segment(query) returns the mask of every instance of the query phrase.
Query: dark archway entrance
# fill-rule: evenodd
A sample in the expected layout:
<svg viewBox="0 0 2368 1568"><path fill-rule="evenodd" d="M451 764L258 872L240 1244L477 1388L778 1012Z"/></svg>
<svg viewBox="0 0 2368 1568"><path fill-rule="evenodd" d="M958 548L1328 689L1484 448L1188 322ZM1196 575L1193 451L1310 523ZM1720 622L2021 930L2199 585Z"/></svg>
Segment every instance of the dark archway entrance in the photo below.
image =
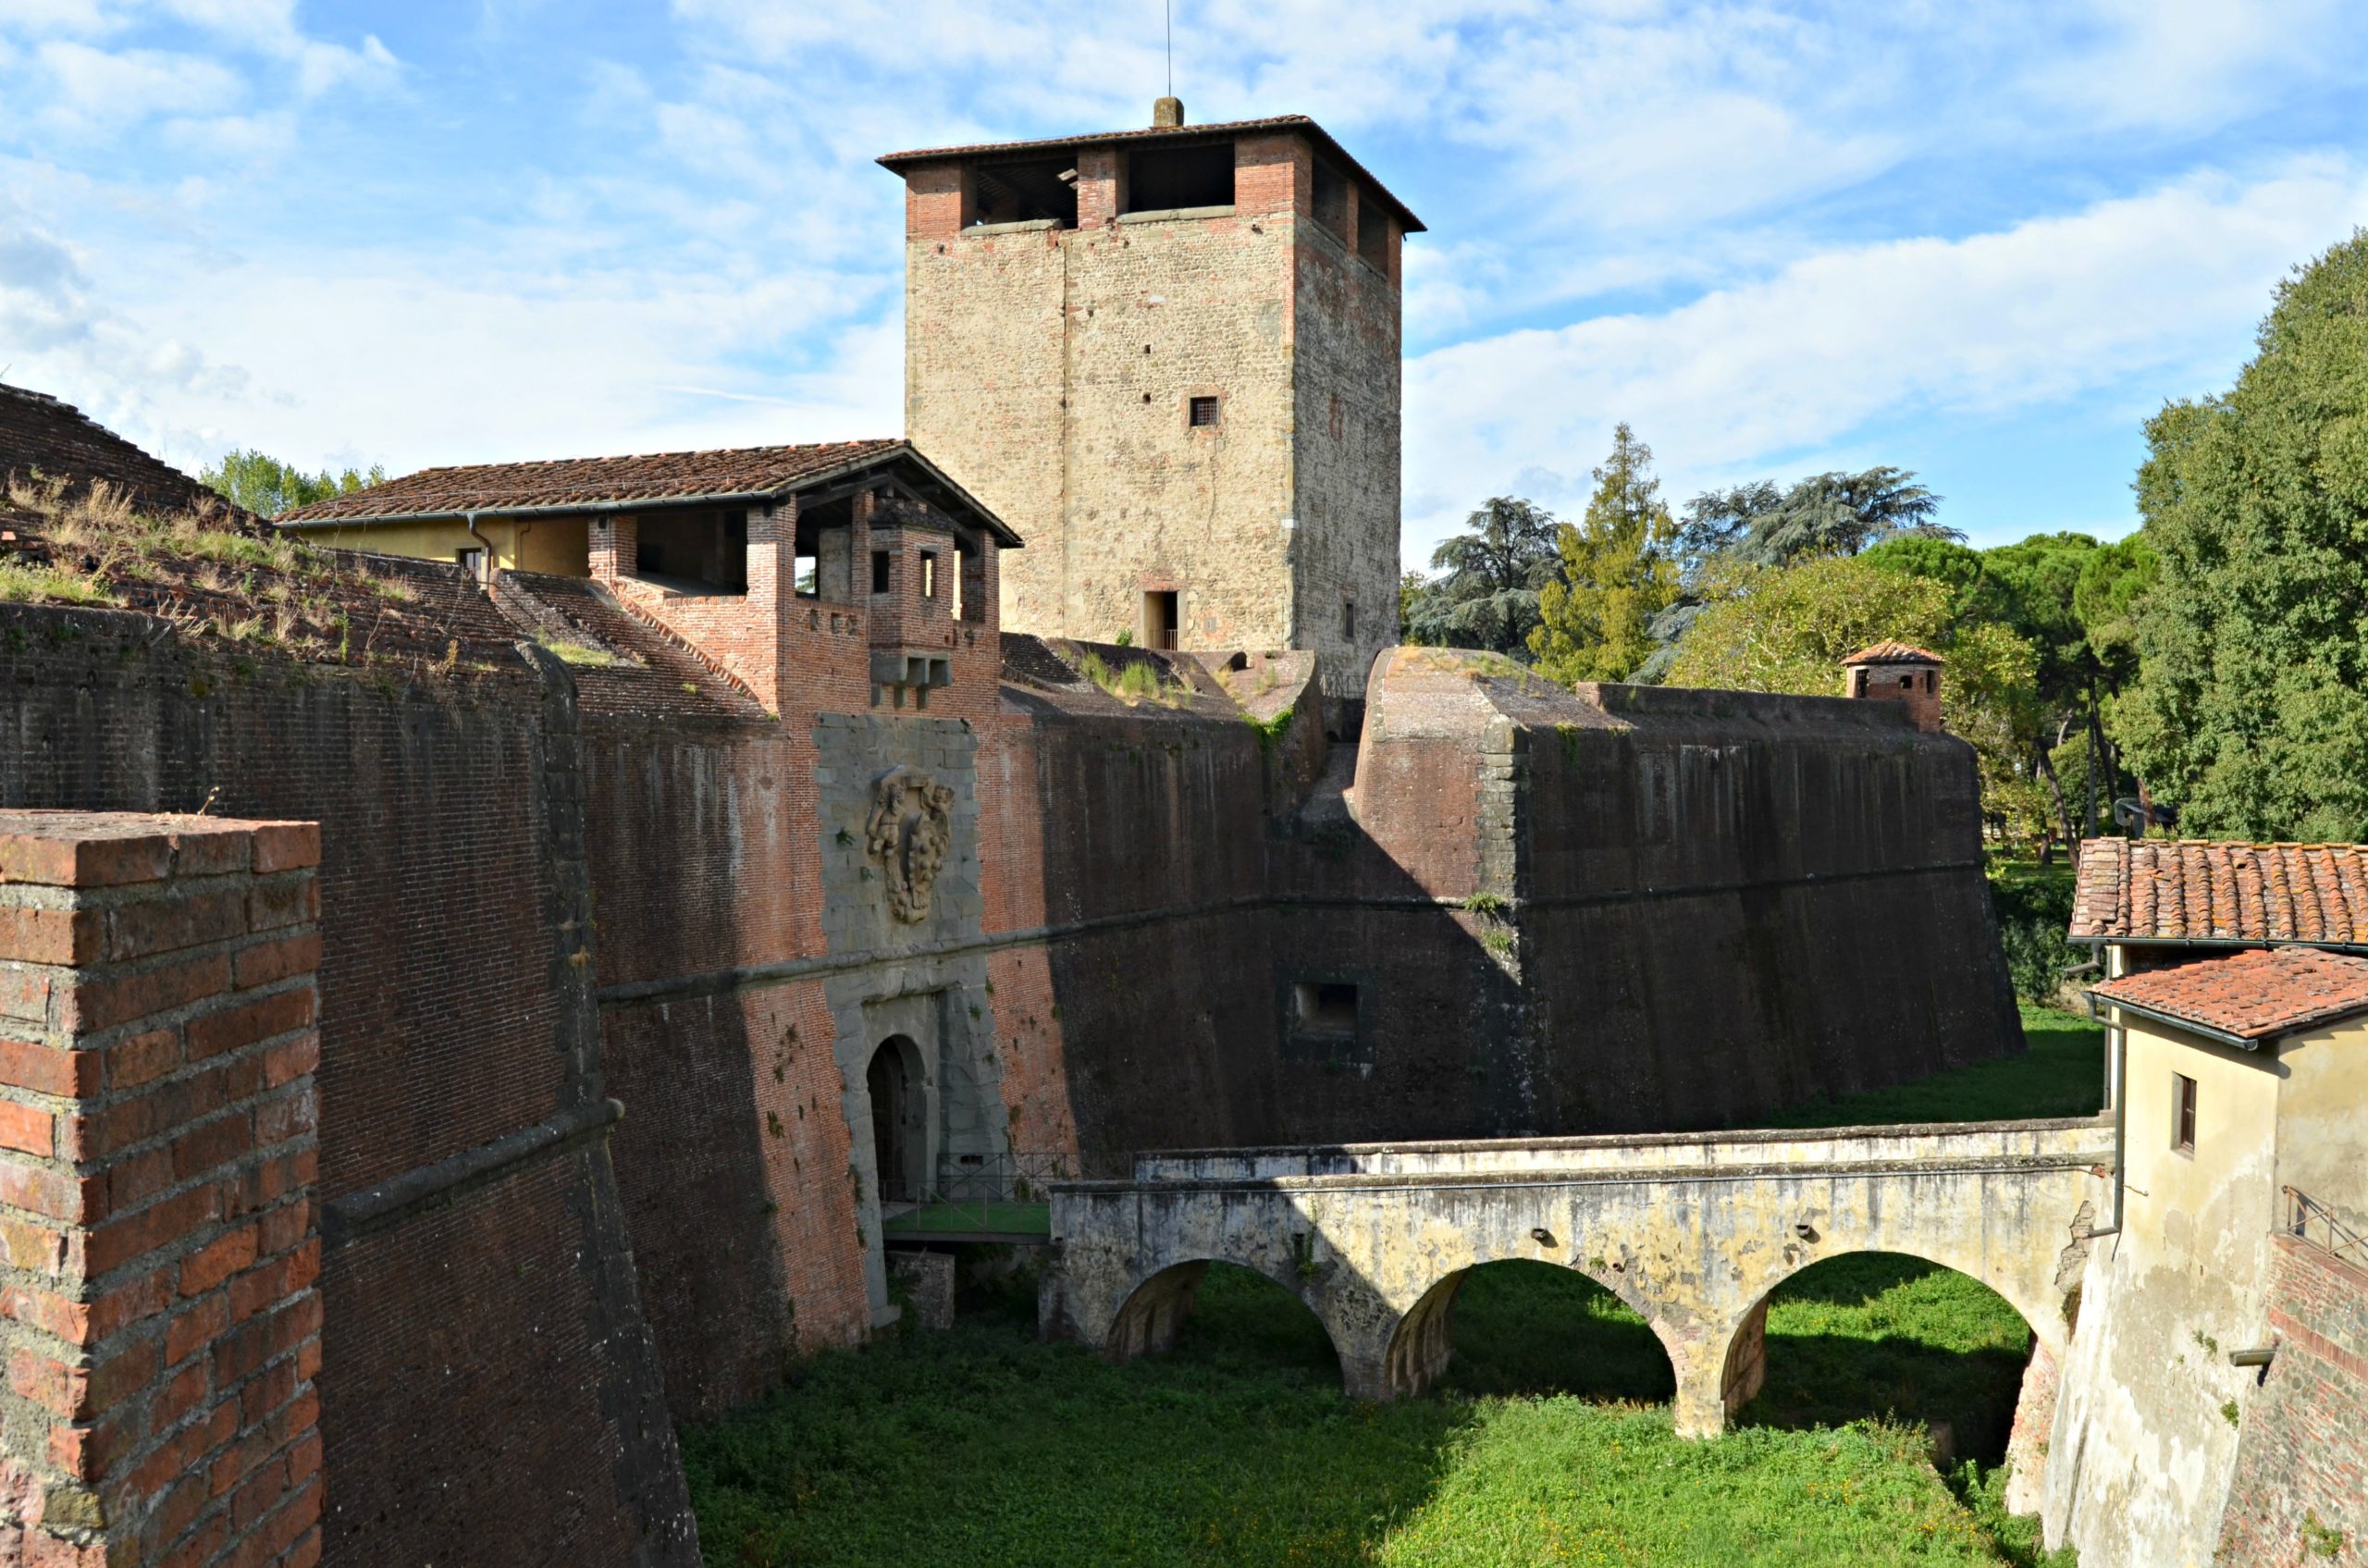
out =
<svg viewBox="0 0 2368 1568"><path fill-rule="evenodd" d="M867 1087L870 1102L875 1167L882 1203L913 1203L920 1200L919 1116L919 1095L916 1074L916 1050L911 1041L903 1035L892 1035L878 1047L867 1069Z"/></svg>

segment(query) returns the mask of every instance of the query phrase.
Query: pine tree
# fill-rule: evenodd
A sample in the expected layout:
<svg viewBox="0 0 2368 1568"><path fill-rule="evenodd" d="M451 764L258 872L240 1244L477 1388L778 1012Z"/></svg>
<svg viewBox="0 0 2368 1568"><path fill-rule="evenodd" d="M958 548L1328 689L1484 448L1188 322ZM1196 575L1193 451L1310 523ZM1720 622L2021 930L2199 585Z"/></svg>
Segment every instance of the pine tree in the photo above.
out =
<svg viewBox="0 0 2368 1568"><path fill-rule="evenodd" d="M1618 680L1629 675L1655 649L1648 624L1677 596L1679 573L1671 551L1678 533L1650 471L1652 452L1623 422L1616 426L1611 455L1591 474L1597 485L1580 523L1558 526L1559 575L1540 591L1540 623L1528 639L1541 670L1558 681Z"/></svg>

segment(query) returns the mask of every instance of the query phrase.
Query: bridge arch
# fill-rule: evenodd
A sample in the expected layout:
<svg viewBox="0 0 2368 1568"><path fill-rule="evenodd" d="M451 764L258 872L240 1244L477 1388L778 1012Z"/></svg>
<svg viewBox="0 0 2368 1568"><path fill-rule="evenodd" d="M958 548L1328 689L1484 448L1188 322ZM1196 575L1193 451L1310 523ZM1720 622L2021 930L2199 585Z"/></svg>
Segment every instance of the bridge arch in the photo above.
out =
<svg viewBox="0 0 2368 1568"><path fill-rule="evenodd" d="M1425 1392L1445 1375L1455 1354L1456 1304L1474 1274L1483 1270L1551 1270L1583 1280L1625 1306L1640 1319L1668 1367L1673 1388L1679 1364L1667 1330L1650 1307L1616 1276L1609 1278L1577 1262L1530 1255L1482 1257L1435 1280L1398 1321L1385 1352L1384 1369L1388 1395L1398 1397Z"/></svg>
<svg viewBox="0 0 2368 1568"><path fill-rule="evenodd" d="M1165 1353L1174 1349L1192 1312L1200 1290L1213 1265L1224 1265L1265 1280L1291 1297L1319 1326L1337 1363L1347 1364L1338 1334L1324 1312L1310 1301L1302 1280L1284 1278L1273 1269L1235 1257L1209 1256L1168 1263L1139 1281L1120 1304L1103 1342L1105 1355L1121 1363L1141 1355Z"/></svg>
<svg viewBox="0 0 2368 1568"><path fill-rule="evenodd" d="M1770 1354L1769 1313L1777 1295L1818 1274L1857 1260L1892 1260L1953 1275L1980 1287L2010 1312L2029 1338L2018 1366L1999 1369L2016 1379L2010 1416L1999 1421L1983 1411L1978 1399L1970 1409L1938 1405L1893 1412L1872 1408L1834 1414L1837 1419L1889 1414L1949 1422L1955 1452L1992 1463L2004 1454L2027 1490L2044 1460L2044 1438L2053 1417L2055 1349L2045 1330L2047 1311L2035 1316L2028 1279L1992 1279L1942 1255L1951 1249L1872 1245L1833 1250L1802 1261L1768 1286L1729 1330L1719 1384L1721 1413L1728 1423L1766 1387ZM1982 1355L1992 1352L1976 1345L1967 1349L1918 1352L1944 1356Z"/></svg>

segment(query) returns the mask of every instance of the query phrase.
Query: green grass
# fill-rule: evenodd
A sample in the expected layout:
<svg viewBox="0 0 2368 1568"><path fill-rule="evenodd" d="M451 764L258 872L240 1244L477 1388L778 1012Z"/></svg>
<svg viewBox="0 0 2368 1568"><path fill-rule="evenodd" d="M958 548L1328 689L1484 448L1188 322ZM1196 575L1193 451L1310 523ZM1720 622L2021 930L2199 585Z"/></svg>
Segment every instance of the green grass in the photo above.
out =
<svg viewBox="0 0 2368 1568"><path fill-rule="evenodd" d="M2103 1062L2103 1030L2086 1018L2025 1003L2021 1014L2029 1049L2025 1053L1955 1069L1910 1083L1787 1108L1762 1119L1763 1125L1778 1128L1811 1128L1906 1122L1948 1122L2094 1115L2101 1107Z"/></svg>
<svg viewBox="0 0 2368 1568"><path fill-rule="evenodd" d="M2003 1515L2001 1453L2029 1335L2013 1310L1976 1281L1909 1258L1861 1254L1827 1261L1790 1279L1770 1302L1766 1386L1726 1438L1702 1444L1673 1436L1668 1360L1644 1321L1588 1279L1542 1264L1495 1264L1469 1275L1454 1305L1457 1356L1437 1393L1374 1407L1346 1400L1331 1347L1313 1315L1279 1288L1245 1271L1213 1266L1177 1351L1116 1367L1081 1348L1034 1342L1032 1283L1022 1274L946 1334L908 1334L814 1360L777 1395L681 1436L704 1553L711 1568L956 1562L977 1568L1380 1564L1389 1568L1519 1568L1552 1563L1733 1568L2041 1563L2031 1523ZM1812 1108L1784 1125L1992 1118L2093 1110L2101 1045L2086 1019L2027 1010L2032 1054ZM1923 1458L1927 1422L1949 1421L1967 1462L1945 1481Z"/></svg>

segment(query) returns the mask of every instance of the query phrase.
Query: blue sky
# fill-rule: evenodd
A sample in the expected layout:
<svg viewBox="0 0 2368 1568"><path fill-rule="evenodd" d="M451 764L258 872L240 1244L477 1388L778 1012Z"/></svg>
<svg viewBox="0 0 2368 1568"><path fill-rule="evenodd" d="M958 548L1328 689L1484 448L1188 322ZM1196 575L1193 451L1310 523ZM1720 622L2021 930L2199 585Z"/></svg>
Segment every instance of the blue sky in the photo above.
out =
<svg viewBox="0 0 2368 1568"><path fill-rule="evenodd" d="M1408 247L1406 555L1413 562L1486 495L1513 491L1575 512L1619 418L1653 446L1671 500L1731 481L1889 463L1918 470L1979 544L2063 527L2125 532L2143 419L2164 400L2226 387L2284 272L2368 221L2368 6L2315 0L1835 5L1178 0L1175 84L1197 121L1299 111L1316 116L1431 226ZM870 159L891 149L1138 125L1162 85L1159 0L956 5L944 0L0 0L0 378L58 394L187 467L240 443L303 463L428 463L846 437L899 427L901 186Z"/></svg>

